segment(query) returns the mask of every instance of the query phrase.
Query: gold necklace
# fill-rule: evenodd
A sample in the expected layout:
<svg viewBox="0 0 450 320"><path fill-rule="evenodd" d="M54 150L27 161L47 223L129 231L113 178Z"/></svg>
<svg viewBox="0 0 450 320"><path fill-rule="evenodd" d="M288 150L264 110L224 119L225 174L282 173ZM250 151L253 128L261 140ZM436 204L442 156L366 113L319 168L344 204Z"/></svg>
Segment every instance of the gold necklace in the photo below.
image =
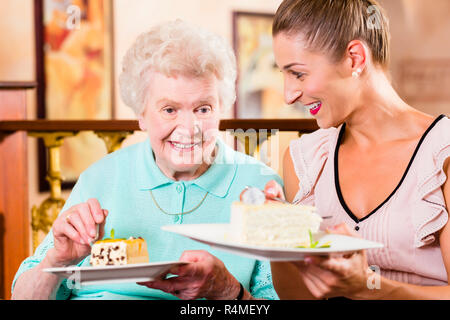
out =
<svg viewBox="0 0 450 320"><path fill-rule="evenodd" d="M160 211L167 215L183 215L191 213L198 209L202 204L206 198L209 192L206 192L206 193L200 203L192 209L186 212L176 213L169 213L162 209L156 200L151 190L149 190L150 192L150 194L155 204Z"/></svg>

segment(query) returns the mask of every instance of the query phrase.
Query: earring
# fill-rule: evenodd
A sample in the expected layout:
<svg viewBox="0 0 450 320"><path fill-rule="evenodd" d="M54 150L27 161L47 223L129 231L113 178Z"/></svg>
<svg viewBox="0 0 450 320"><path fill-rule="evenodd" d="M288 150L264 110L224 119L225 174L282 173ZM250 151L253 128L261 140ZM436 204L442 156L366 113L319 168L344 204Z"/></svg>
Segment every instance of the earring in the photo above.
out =
<svg viewBox="0 0 450 320"><path fill-rule="evenodd" d="M354 78L358 78L360 75L362 71L359 67L357 70L352 73L352 77Z"/></svg>

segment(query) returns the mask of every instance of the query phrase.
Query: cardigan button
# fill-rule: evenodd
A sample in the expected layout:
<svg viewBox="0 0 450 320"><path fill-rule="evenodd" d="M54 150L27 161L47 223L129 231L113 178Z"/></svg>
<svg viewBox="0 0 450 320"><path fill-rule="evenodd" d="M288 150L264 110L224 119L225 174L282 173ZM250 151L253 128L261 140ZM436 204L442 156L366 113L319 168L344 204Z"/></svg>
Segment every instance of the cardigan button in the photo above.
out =
<svg viewBox="0 0 450 320"><path fill-rule="evenodd" d="M359 226L355 226L354 230L355 229L357 231L359 231L360 227Z"/></svg>

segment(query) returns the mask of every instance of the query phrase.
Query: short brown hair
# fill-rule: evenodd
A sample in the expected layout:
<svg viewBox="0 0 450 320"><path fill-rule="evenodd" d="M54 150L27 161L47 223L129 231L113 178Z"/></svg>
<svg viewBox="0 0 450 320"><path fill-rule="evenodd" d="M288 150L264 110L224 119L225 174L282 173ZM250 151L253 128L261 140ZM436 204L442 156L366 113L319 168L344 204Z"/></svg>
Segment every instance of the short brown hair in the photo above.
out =
<svg viewBox="0 0 450 320"><path fill-rule="evenodd" d="M383 9L376 0L284 0L276 12L273 24L273 37L282 32L289 35L302 34L310 49L329 53L332 59L336 61L341 60L350 41L355 40L362 40L370 47L373 61L385 68L389 67L390 36L388 19Z"/></svg>

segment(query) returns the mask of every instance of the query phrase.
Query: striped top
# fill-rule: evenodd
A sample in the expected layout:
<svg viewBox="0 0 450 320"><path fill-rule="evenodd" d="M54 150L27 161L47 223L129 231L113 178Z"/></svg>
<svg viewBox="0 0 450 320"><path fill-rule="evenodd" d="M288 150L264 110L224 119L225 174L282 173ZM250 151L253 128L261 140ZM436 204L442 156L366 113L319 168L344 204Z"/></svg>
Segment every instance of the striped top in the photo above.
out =
<svg viewBox="0 0 450 320"><path fill-rule="evenodd" d="M345 130L345 123L337 128L321 129L291 142L290 149L296 173L300 181L299 190L295 198L302 204L315 205L321 215L333 215L332 219L323 220L322 228L344 223L356 230L362 238L383 243L384 248L367 250L368 265L379 267L382 276L392 280L419 285L447 285L447 275L442 256L437 234L448 222L448 214L442 190L446 177L443 167L445 160L450 157L450 119L441 114L425 132L419 142L404 174L397 186L392 192L378 207L361 219L357 218L347 206L342 196L340 188L337 162L340 143Z"/></svg>

